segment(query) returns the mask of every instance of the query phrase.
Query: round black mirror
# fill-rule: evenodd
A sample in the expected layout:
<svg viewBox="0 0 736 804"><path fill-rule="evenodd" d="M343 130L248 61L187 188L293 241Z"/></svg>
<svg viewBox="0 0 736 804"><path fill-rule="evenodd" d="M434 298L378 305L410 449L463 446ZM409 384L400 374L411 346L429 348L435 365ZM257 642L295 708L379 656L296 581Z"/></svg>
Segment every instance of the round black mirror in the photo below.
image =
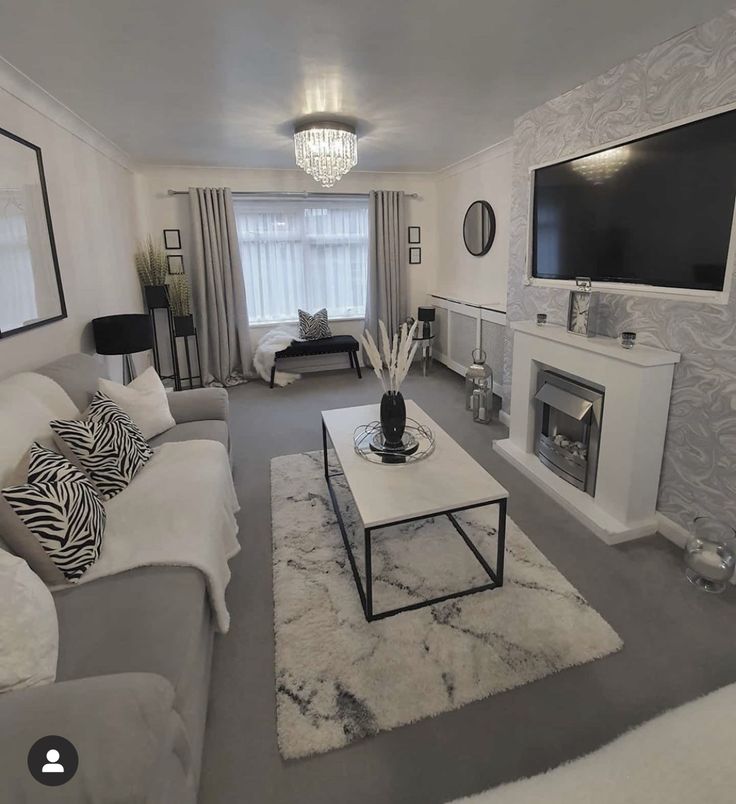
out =
<svg viewBox="0 0 736 804"><path fill-rule="evenodd" d="M468 208L465 215L463 225L463 236L465 245L469 253L475 256L482 256L488 253L491 248L495 238L496 228L496 221L494 211L487 201L479 200L472 203Z"/></svg>

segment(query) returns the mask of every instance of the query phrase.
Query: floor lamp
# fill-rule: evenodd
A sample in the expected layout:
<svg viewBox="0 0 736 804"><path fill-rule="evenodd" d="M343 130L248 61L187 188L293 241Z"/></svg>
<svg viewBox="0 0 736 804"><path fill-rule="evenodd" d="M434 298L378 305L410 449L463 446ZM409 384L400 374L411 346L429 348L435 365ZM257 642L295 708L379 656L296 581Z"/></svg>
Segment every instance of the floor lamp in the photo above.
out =
<svg viewBox="0 0 736 804"><path fill-rule="evenodd" d="M131 355L140 352L148 350L153 348L153 333L150 318L147 314L121 314L96 318L92 321L96 349L97 353L103 355L123 355L123 380L126 385L136 376Z"/></svg>

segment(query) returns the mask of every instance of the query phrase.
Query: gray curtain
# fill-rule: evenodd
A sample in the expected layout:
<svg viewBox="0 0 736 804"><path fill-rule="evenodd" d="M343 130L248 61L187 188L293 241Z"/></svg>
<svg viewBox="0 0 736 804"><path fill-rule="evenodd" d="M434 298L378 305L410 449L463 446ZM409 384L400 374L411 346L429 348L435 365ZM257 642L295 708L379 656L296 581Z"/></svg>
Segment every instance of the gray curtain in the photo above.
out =
<svg viewBox="0 0 736 804"><path fill-rule="evenodd" d="M369 268L366 311L366 327L377 340L378 336L378 321L383 319L390 335L398 331L407 315L408 303L408 284L405 255L404 193L399 191L371 191L369 195Z"/></svg>
<svg viewBox="0 0 736 804"><path fill-rule="evenodd" d="M200 343L202 378L208 384L233 385L243 382L251 372L252 358L244 278L242 268L231 192L230 188L189 188L194 250L194 264L192 270L192 290L195 316Z"/></svg>

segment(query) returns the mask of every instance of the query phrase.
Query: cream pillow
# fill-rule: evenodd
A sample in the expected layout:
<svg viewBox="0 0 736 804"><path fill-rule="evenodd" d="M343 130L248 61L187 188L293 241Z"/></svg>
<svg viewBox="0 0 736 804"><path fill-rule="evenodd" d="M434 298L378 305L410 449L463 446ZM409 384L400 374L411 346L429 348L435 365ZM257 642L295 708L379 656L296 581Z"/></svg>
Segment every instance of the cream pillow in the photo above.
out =
<svg viewBox="0 0 736 804"><path fill-rule="evenodd" d="M127 386L102 378L98 382L98 390L103 393L119 406L135 423L146 440L148 440L173 427L176 423L171 414L166 390L159 376L153 367L149 368Z"/></svg>
<svg viewBox="0 0 736 804"><path fill-rule="evenodd" d="M59 638L57 613L51 593L43 582L29 567L24 560L0 548L0 693L51 683L56 679Z"/></svg>

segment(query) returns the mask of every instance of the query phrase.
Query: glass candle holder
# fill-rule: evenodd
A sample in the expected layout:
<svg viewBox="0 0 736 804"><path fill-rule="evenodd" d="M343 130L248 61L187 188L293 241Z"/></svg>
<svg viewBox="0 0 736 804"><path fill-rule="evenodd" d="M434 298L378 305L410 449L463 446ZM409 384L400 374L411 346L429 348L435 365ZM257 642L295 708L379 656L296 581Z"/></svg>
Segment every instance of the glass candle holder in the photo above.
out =
<svg viewBox="0 0 736 804"><path fill-rule="evenodd" d="M542 326L546 324L547 322L547 314L545 313L537 313L536 318L536 322L538 326Z"/></svg>
<svg viewBox="0 0 736 804"><path fill-rule="evenodd" d="M736 531L731 527L711 517L701 516L694 520L692 533L686 545L684 558L687 569L685 575L691 583L706 592L715 593L722 593L734 574L736 567Z"/></svg>
<svg viewBox="0 0 736 804"><path fill-rule="evenodd" d="M621 333L621 346L626 349L630 349L635 346L636 338L636 332L626 331Z"/></svg>

